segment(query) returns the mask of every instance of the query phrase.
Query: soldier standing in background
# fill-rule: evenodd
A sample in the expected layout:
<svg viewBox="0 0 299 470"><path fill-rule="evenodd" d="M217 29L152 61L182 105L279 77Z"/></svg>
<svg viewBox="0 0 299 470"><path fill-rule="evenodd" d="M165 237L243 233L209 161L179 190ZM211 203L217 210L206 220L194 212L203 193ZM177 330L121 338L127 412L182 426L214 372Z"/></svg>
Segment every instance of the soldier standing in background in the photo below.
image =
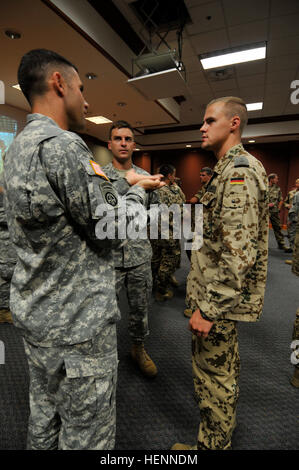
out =
<svg viewBox="0 0 299 470"><path fill-rule="evenodd" d="M173 217L170 212L169 221L169 239L162 239L160 231L158 240L151 240L153 251L152 264L153 282L156 301L163 301L173 297L172 287L178 285L174 275L180 264L181 254L181 240L173 238ZM175 182L176 169L170 164L163 164L158 170L164 177L165 186L159 189L159 197L160 203L169 207L173 204L178 206L182 217L183 204L187 201L180 187Z"/></svg>
<svg viewBox="0 0 299 470"><path fill-rule="evenodd" d="M288 252L292 251L286 247L284 241L284 236L281 229L281 223L279 214L283 203L283 199L280 187L278 185L278 175L274 173L268 175L269 187L269 211L270 219L274 233L279 249L282 249Z"/></svg>
<svg viewBox="0 0 299 470"><path fill-rule="evenodd" d="M237 321L256 322L261 315L264 298L267 270L268 246L268 184L266 174L261 162L245 151L241 143L241 133L247 121L247 111L245 103L238 97L224 97L212 101L207 107L202 128L202 148L214 151L218 162L214 168L214 174L201 201L203 205L203 244L199 250L192 252L191 268L187 281L187 300L194 313L189 322L189 327L192 333L192 359L195 391L199 404L201 416L197 445L175 444L171 450L206 449L213 450L230 449L232 434L236 424L236 409L239 392L238 378L240 365L237 332Z"/></svg>
<svg viewBox="0 0 299 470"><path fill-rule="evenodd" d="M116 217L120 203L117 193L81 138L71 131L84 131L88 106L83 95L83 86L75 66L55 52L39 49L23 55L18 72L18 82L31 107L32 113L28 115L26 127L15 139L6 153L4 164L5 209L11 239L16 249L17 261L11 288L10 305L14 323L23 337L29 367L30 383L29 395L30 411L27 448L39 450L113 449L115 440L115 399L118 361L117 354L116 322L120 317L115 294L115 279L112 249L120 241L97 238L96 231L100 222L117 227L125 219ZM124 201L133 211L137 211L146 200L145 190L158 188L160 184L158 177L145 177L132 171L122 183L128 185L138 183L127 192ZM106 213L106 218L98 212L100 208Z"/></svg>
<svg viewBox="0 0 299 470"><path fill-rule="evenodd" d="M148 239L137 239L135 240L127 240L122 246L114 251L114 260L116 276L116 290L118 299L123 286L125 286L129 305L129 333L132 340L131 357L138 365L143 374L149 377L155 377L157 373L157 369L154 363L145 350L144 345L145 338L149 334L148 321L148 310L152 289L152 282L151 261L152 253L151 244ZM108 146L113 155L112 162L104 166L103 170L110 180L118 192L122 195L126 193L129 189L127 185L124 189L119 187L120 183L126 175L129 170L133 168L137 174L148 175L146 171L132 164L132 156L135 146L133 129L130 124L125 121L118 121L112 125L110 130ZM146 207L159 202L157 192L153 191L147 195Z"/></svg>
<svg viewBox="0 0 299 470"><path fill-rule="evenodd" d="M14 248L10 239L4 207L3 194L3 169L0 174L0 323L13 323L9 305L10 293L10 285L16 262L16 253Z"/></svg>
<svg viewBox="0 0 299 470"><path fill-rule="evenodd" d="M293 219L294 217L295 216L291 215L294 211L293 209L291 210L293 203L294 196L299 192L299 178L297 178L295 184L295 188L290 191L289 192L284 202L284 205L288 212L287 221L287 229L290 246L291 249L293 249L293 245L296 231L296 221L295 224Z"/></svg>

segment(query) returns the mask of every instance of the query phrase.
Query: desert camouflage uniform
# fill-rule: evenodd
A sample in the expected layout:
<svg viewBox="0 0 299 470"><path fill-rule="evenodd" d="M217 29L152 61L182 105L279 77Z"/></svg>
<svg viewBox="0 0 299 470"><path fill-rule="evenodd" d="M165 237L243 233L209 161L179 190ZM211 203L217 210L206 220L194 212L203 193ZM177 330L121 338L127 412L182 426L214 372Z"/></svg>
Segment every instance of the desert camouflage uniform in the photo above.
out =
<svg viewBox="0 0 299 470"><path fill-rule="evenodd" d="M293 250L296 232L296 228L299 214L299 191L297 191L293 196L292 200L292 204L288 214L288 233L290 246Z"/></svg>
<svg viewBox="0 0 299 470"><path fill-rule="evenodd" d="M284 236L281 230L281 222L279 212L279 203L284 200L282 196L281 189L275 184L271 185L273 186L269 186L269 203L273 203L275 205L269 208L270 219L276 240L279 247L284 246Z"/></svg>
<svg viewBox="0 0 299 470"><path fill-rule="evenodd" d="M10 292L10 285L16 262L16 255L15 250L10 240L5 211L4 209L3 192L3 170L0 175L0 322L11 321L11 316L9 304Z"/></svg>
<svg viewBox="0 0 299 470"><path fill-rule="evenodd" d="M139 239L135 240L127 240L122 247L114 250L114 262L116 270L116 287L118 299L122 289L125 284L129 307L129 333L134 343L143 343L145 338L149 334L148 321L148 307L152 290L152 279L151 264L152 250L150 241L147 239ZM121 177L122 172L119 172L111 163L103 167L103 170L117 190L117 185ZM147 194L146 207L158 203L157 190ZM132 164L132 167L136 173L148 175L148 172Z"/></svg>
<svg viewBox="0 0 299 470"><path fill-rule="evenodd" d="M267 270L268 242L268 187L267 176L261 163L251 155L240 144L231 148L224 157L219 160L214 169L214 174L201 201L204 207L203 234L203 245L200 250L192 252L191 268L187 281L187 302L194 310L199 309L203 317L214 322L207 339L193 335L193 369L195 389L201 412L201 420L198 437L198 449L227 449L231 447L231 437L236 421L236 408L239 391L238 382L240 363L238 350L237 321L258 321L262 311Z"/></svg>
<svg viewBox="0 0 299 470"><path fill-rule="evenodd" d="M14 323L23 336L30 370L30 414L28 438L28 447L32 449L113 449L115 430L115 391L118 361L117 356L115 323L120 317L115 294L115 278L112 251L114 240L98 240L95 234L96 225L105 218L99 214L99 208L105 209L108 227L114 222L116 209L120 206L120 199L112 185L105 177L81 138L75 134L63 130L51 119L40 114L30 114L27 119L27 125L11 145L5 157L4 168L5 207L10 235L16 249L18 258L11 285L11 307ZM126 202L134 211L145 199L145 191L140 187L134 187L127 193ZM126 214L119 213L121 222ZM128 183L123 179L122 184L128 188Z"/></svg>
<svg viewBox="0 0 299 470"><path fill-rule="evenodd" d="M181 239L175 239L173 235L173 218L170 212L169 223L169 239L162 239L159 231L159 240L151 240L153 251L152 264L152 268L154 287L156 291L162 294L166 293L171 286L171 277L180 266L181 252ZM180 187L175 183L169 186L167 184L158 190L160 203L169 207L173 204L179 204L181 216L183 205L186 201L185 196Z"/></svg>
<svg viewBox="0 0 299 470"><path fill-rule="evenodd" d="M290 191L289 192L286 197L284 201L284 206L289 210L292 204L292 201L295 194L297 190L298 189L294 189Z"/></svg>

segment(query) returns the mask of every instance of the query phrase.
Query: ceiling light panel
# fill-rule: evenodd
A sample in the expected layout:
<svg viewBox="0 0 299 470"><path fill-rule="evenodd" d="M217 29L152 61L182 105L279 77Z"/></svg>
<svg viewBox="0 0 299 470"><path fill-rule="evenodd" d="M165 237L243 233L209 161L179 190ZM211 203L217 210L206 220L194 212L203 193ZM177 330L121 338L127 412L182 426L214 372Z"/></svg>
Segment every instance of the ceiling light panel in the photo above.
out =
<svg viewBox="0 0 299 470"><path fill-rule="evenodd" d="M239 48L235 48L219 51L213 53L203 54L199 56L200 61L202 65L205 70L213 68L225 67L225 66L242 63L263 59L265 59L266 55L266 43L262 43L254 47L250 46Z"/></svg>

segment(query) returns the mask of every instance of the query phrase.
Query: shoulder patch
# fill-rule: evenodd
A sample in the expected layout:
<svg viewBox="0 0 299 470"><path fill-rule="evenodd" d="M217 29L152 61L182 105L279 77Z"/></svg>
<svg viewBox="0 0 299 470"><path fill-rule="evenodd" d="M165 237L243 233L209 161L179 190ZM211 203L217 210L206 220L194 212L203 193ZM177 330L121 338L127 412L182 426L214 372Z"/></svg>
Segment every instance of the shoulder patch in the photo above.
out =
<svg viewBox="0 0 299 470"><path fill-rule="evenodd" d="M102 169L99 164L92 160L89 160L91 166L95 173L96 174L104 178L108 181L109 181L109 178L107 177Z"/></svg>
<svg viewBox="0 0 299 470"><path fill-rule="evenodd" d="M234 159L234 167L249 167L249 162L246 156L242 155L237 157Z"/></svg>

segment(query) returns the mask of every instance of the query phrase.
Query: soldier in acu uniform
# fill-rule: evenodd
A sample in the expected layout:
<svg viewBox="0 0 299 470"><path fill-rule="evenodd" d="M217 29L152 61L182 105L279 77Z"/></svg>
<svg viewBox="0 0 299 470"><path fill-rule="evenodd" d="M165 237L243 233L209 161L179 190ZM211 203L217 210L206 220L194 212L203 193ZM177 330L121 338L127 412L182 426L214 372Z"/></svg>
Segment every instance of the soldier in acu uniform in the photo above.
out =
<svg viewBox="0 0 299 470"><path fill-rule="evenodd" d="M138 365L143 374L149 377L154 377L157 373L157 369L154 363L145 350L144 345L145 338L149 334L148 321L148 307L151 296L152 288L152 282L151 263L152 251L150 241L146 239L127 240L123 246L114 251L114 260L116 271L116 285L118 298L122 288L125 286L129 305L129 332L132 340L131 357ZM113 155L112 162L102 168L103 170L118 191L118 185L120 180L126 175L129 170L133 168L137 174L148 175L146 171L132 164L132 155L135 145L133 130L129 123L125 121L118 121L111 126L108 145ZM158 202L157 192L150 192L147 198L147 207ZM128 187L119 192L123 195L128 191Z"/></svg>
<svg viewBox="0 0 299 470"><path fill-rule="evenodd" d="M0 323L13 323L9 305L10 293L10 285L16 262L16 253L14 248L10 239L4 207L3 192L3 171L1 171L0 178Z"/></svg>
<svg viewBox="0 0 299 470"><path fill-rule="evenodd" d="M195 390L199 405L201 417L197 443L195 447L183 444L175 444L172 450L195 449L230 449L233 430L236 424L236 409L239 392L238 380L240 364L238 348L237 321L253 322L258 320L262 312L267 270L268 242L268 184L266 174L261 162L245 151L241 143L241 132L247 120L246 104L241 99L233 97L224 97L213 101L207 106L201 131L203 135L203 148L213 150L218 161L214 169L214 173L201 200L204 207L203 234L203 244L200 250L192 252L191 268L187 281L187 299L194 312L189 322L189 327L192 332L192 358Z"/></svg>
<svg viewBox="0 0 299 470"><path fill-rule="evenodd" d="M31 51L22 58L18 73L19 84L32 109L25 128L12 143L5 157L4 169L5 206L10 235L17 252L17 262L12 281L10 304L14 323L23 336L30 374L30 413L28 435L28 449L113 449L115 438L115 395L117 372L116 322L120 317L115 294L115 280L112 247L117 241L97 238L95 233L102 218L101 213L106 213L105 223L118 223L116 208L120 206L118 194L79 136L68 130L78 131L84 129L88 105L83 96L83 86L75 66L54 52L40 49ZM139 182L127 192L125 201L134 211L144 203L146 196L145 189L160 187L158 179L136 175L134 171L122 183L127 186Z"/></svg>

